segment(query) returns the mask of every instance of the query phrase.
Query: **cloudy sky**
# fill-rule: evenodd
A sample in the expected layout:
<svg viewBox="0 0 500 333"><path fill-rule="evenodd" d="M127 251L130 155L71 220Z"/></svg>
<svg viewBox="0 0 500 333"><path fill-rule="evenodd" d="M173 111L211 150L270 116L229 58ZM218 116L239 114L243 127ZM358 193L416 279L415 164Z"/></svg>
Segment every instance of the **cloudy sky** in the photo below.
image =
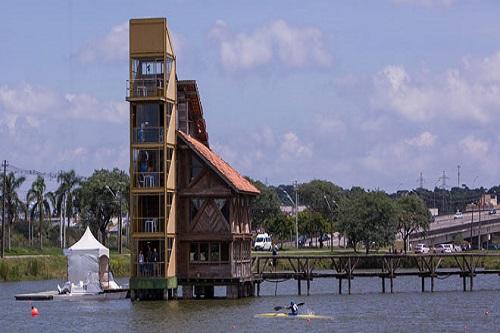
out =
<svg viewBox="0 0 500 333"><path fill-rule="evenodd" d="M425 187L433 188L444 169L450 178L448 184L457 185L457 165L461 165L462 182L471 186L499 184L500 146L500 38L500 3L496 1L420 0L340 1L76 1L4 1L0 1L0 74L0 157L21 168L49 171L74 168L80 175L89 175L96 168L128 168L128 104L124 101L128 66L128 19L142 17L166 17L173 35L180 79L196 79L199 86L212 148L243 174L274 184L318 178L330 180L344 187L359 186L392 190L416 187L419 174L423 173Z"/></svg>

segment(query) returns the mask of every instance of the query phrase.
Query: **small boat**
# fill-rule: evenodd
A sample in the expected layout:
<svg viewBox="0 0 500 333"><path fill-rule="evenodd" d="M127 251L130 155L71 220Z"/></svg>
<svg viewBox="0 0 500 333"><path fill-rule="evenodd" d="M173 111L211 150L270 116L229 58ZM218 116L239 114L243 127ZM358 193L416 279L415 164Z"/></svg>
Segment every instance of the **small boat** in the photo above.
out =
<svg viewBox="0 0 500 333"><path fill-rule="evenodd" d="M61 288L58 284L56 291L52 291L29 294L20 294L15 296L16 300L73 300L77 301L84 300L99 300L122 299L127 298L129 294L129 290L119 285L115 282L109 266L109 250L95 238L88 227L81 239L69 248L64 250L64 254L68 257L68 280Z"/></svg>
<svg viewBox="0 0 500 333"><path fill-rule="evenodd" d="M255 317L258 318L281 318L300 319L311 320L315 319L324 320L333 320L333 317L313 314L305 314L307 313L294 315L293 314L280 312L275 312L273 313L268 313L256 314Z"/></svg>

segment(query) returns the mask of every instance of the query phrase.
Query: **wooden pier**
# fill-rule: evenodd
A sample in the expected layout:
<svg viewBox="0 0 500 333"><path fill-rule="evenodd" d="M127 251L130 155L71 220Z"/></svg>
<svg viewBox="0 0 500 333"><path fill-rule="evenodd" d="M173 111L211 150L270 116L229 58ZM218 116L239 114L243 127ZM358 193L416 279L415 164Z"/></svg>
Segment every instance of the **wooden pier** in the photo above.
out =
<svg viewBox="0 0 500 333"><path fill-rule="evenodd" d="M500 264L500 254L484 253L450 253L448 254L421 254L347 255L297 256L258 256L252 258L252 269L255 285L256 295L260 296L260 284L265 281L277 283L292 279L297 281L297 294L302 295L302 282L306 281L306 292L309 296L311 281L318 278L334 278L338 280L338 293L342 294L342 283L346 280L348 293L351 294L351 281L356 277L377 277L381 279L381 292L386 293L386 280L389 280L390 293L394 291L394 279L400 276L414 276L421 279L421 291L425 292L425 280L430 278L430 291L434 292L435 279L457 276L463 279L463 291L472 290L474 277L478 275L493 274L500 275L500 269L485 269L481 267L485 258Z"/></svg>

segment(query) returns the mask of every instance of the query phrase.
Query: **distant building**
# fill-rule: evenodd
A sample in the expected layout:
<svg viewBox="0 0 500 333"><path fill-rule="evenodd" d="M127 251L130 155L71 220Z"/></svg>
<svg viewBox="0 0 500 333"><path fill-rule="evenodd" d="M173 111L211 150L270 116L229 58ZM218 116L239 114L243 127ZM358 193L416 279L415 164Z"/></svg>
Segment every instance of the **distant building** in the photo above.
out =
<svg viewBox="0 0 500 333"><path fill-rule="evenodd" d="M280 208L281 212L290 216L293 216L295 213L295 206L291 206L281 205ZM308 208L304 205L299 205L298 207L298 211L299 213L307 209Z"/></svg>
<svg viewBox="0 0 500 333"><path fill-rule="evenodd" d="M494 194L484 194L481 196L480 203L481 207L486 208L497 208L498 203L497 202L497 196Z"/></svg>

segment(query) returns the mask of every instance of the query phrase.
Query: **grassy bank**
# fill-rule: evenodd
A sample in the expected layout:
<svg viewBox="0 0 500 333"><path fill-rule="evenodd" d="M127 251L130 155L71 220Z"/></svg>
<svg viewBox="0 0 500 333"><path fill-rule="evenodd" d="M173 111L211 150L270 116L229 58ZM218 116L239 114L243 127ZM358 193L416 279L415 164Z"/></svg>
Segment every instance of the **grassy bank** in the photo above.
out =
<svg viewBox="0 0 500 333"><path fill-rule="evenodd" d="M48 249L46 250L52 254L41 254L39 250L36 255L29 253L16 253L14 257L7 257L0 260L0 281L20 281L35 280L58 279L65 280L67 276L67 258L63 255L59 248L54 255L53 250ZM127 277L130 273L130 254L111 254L111 266L114 273L115 277Z"/></svg>

